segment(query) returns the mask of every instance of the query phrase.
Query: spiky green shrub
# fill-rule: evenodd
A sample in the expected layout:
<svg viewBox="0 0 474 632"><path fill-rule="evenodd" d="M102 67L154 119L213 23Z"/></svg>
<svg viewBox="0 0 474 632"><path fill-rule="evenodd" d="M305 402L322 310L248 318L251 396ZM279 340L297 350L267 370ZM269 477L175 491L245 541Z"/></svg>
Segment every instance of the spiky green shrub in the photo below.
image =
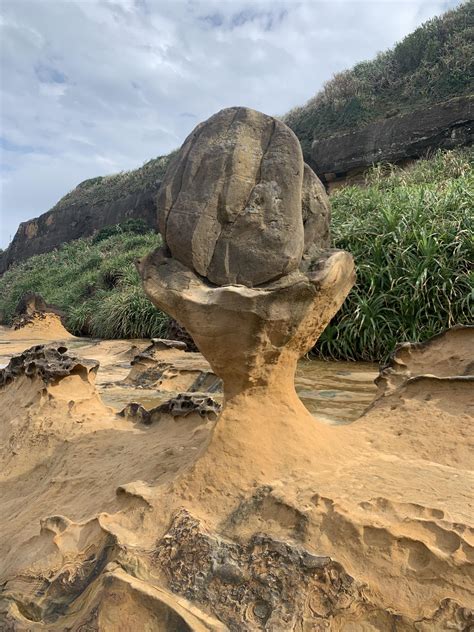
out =
<svg viewBox="0 0 474 632"><path fill-rule="evenodd" d="M424 340L456 323L473 323L474 280L472 271L474 260L473 238L474 220L474 177L472 152L439 153L430 160L420 161L406 171L387 166L374 169L369 175L366 187L349 186L332 195L333 216L332 224L335 246L351 252L355 260L357 271L357 282L340 311L321 337L317 349L321 356L339 359L385 360L398 342Z"/></svg>

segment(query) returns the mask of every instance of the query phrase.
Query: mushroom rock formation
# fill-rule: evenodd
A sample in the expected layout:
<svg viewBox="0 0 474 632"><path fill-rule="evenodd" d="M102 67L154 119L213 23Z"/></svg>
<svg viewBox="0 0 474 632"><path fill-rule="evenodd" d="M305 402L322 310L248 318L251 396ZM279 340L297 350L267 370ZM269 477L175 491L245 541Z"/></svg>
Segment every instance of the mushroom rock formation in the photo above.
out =
<svg viewBox="0 0 474 632"><path fill-rule="evenodd" d="M149 299L184 326L223 383L224 403L218 418L194 460L155 495L154 527L160 519L161 536L154 541L154 572L164 579L166 587L223 621L230 630L305 630L466 629L472 620L472 590L464 587L471 549L462 525L472 524L465 512L468 450L458 446L466 433L465 394L446 425L446 390L430 398L397 389L391 399L383 396L363 418L348 426L331 427L309 414L295 392L294 377L297 360L310 349L342 303L355 278L351 255L329 248L329 204L319 181L301 159L300 149L284 125L256 112L233 107L214 116L191 133L165 177L158 210L164 246L137 263ZM447 425L451 437L438 446L437 435ZM462 467L464 479L452 477L456 467ZM437 428L434 439L426 429Z"/></svg>
<svg viewBox="0 0 474 632"><path fill-rule="evenodd" d="M399 348L380 378L381 396L355 423L333 427L311 416L295 394L295 362L310 349L354 283L353 263L349 254L329 248L329 205L322 187L304 162L293 136L281 123L250 110L235 108L217 114L189 136L166 177L159 210L165 245L138 263L148 296L187 329L225 387L222 411L210 398L188 392L150 410L131 403L117 418L102 405L91 408L94 366L64 356L65 348L28 350L0 375L0 404L6 412L0 431L1 489L7 500L0 538L0 629L96 630L219 631L399 630L415 632L471 629L474 624L474 591L469 578L472 571L472 420L472 329L458 328L425 344ZM172 382L194 355L156 341L133 364ZM19 412L13 408L20 392L26 404ZM39 534L33 525L42 518Z"/></svg>
<svg viewBox="0 0 474 632"><path fill-rule="evenodd" d="M158 199L159 224L165 245L138 263L145 290L152 301L186 328L216 374L223 379L225 402L208 454L223 433L227 463L241 460L244 443L254 443L251 452L259 449L262 438L277 436L285 429L289 435L285 448L273 440L269 442L268 464L273 468L292 467L300 460L301 449L315 449L318 432L324 434L326 428L314 420L297 397L294 386L294 376L297 360L310 349L342 303L354 281L353 260L347 252L329 249L329 203L323 188L316 176L303 161L301 149L294 133L278 120L249 109L237 107L221 111L197 127L186 140L165 175ZM235 441L238 434L245 442Z"/></svg>

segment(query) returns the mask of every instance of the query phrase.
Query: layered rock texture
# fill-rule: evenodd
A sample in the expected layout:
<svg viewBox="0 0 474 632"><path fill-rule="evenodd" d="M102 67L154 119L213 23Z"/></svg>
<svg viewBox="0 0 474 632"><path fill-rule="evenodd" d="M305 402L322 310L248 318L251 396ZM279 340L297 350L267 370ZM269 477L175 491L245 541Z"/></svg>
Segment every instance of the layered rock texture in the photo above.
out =
<svg viewBox="0 0 474 632"><path fill-rule="evenodd" d="M3 412L0 487L2 495L0 625L7 630L156 630L160 632L244 630L341 630L466 631L473 625L472 552L472 435L469 431L472 371L463 359L474 352L472 329L464 328L438 337L426 346L401 347L396 364L406 378L388 392L382 384L379 397L370 410L352 425L332 429L313 419L317 435L312 434L310 424L292 471L285 468L277 475L268 475L268 442L279 443L282 462L294 425L289 422L279 440L268 433L269 417L235 418L235 445L221 444L222 458L215 469L206 468L205 482L190 477L219 427L198 413L174 417L154 411L151 419L134 414L118 417L98 399L94 384L98 364L73 356L58 345L32 348L13 360L7 372L13 379L0 388L0 405ZM463 373L455 390L433 388L437 377L456 379L456 371ZM102 346L114 357L126 344L80 347L103 357ZM225 458L239 447L242 451L240 468Z"/></svg>
<svg viewBox="0 0 474 632"><path fill-rule="evenodd" d="M471 144L474 140L474 95L456 98L434 105L374 122L362 129L333 136L313 142L311 152L311 165L322 178L327 182L349 178L377 163L397 163L418 158L438 148L450 149Z"/></svg>

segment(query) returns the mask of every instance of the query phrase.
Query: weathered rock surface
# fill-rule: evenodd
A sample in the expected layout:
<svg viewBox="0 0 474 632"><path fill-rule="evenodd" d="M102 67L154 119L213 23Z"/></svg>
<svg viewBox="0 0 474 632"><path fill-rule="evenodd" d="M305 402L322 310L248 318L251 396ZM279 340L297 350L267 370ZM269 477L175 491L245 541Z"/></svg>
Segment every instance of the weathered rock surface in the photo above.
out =
<svg viewBox="0 0 474 632"><path fill-rule="evenodd" d="M472 446L461 455L459 446L468 446L471 418L460 415L458 391L448 391L426 402L404 384L395 390L403 396L385 397L355 424L329 430L323 440L337 449L327 452L316 439L322 428L313 420L317 432L313 435L308 424L305 444L300 445L299 460L287 474L284 466L271 478L266 460L268 444L277 441L280 453L293 452L292 432L300 432L294 422L281 424L278 438L270 426L278 406L265 415L261 406L247 407L248 419L236 413L229 433L222 437L222 428L196 415L191 419L161 415L158 424L114 424L103 407L95 418L78 410L79 376L66 376L40 400L29 399L24 380L39 385L44 382L22 376L0 391L1 423L0 482L3 515L0 544L0 625L16 632L83 630L151 629L163 632L189 631L258 630L401 630L405 632L466 631L473 625L472 552ZM472 329L461 338L445 336L434 357L440 367L471 344ZM222 439L222 459L206 466L202 479L199 462L218 433ZM15 394L22 393L23 412L12 405ZM415 347L409 353L414 366L422 363ZM245 482L249 473L258 480L248 487ZM51 431L59 433L51 452ZM241 491L234 495L228 475ZM281 422L293 418L288 408ZM234 462L233 454L240 454L239 468ZM194 485L189 473L198 469Z"/></svg>
<svg viewBox="0 0 474 632"><path fill-rule="evenodd" d="M427 377L454 379L458 377L465 377L474 375L474 327L458 325L421 343L403 343L396 348L389 361L381 370L376 382L381 395L385 395L393 391L399 386L416 377Z"/></svg>
<svg viewBox="0 0 474 632"><path fill-rule="evenodd" d="M159 422L163 415L170 415L173 417L186 417L196 414L202 418L216 419L222 405L206 394L201 395L194 394L181 393L154 408L147 410L139 404L135 403L128 404L118 415L148 425L154 423Z"/></svg>
<svg viewBox="0 0 474 632"><path fill-rule="evenodd" d="M194 342L189 334L176 320L171 318L169 321L167 328L166 333L167 338L174 340L180 341L185 343L188 351L192 351L197 352L198 350Z"/></svg>
<svg viewBox="0 0 474 632"><path fill-rule="evenodd" d="M327 181L356 169L365 168L381 162L395 163L403 160L416 158L424 155L431 150L441 148L448 149L471 144L474 139L474 96L460 97L441 103L372 123L363 129L333 136L313 142L311 154L311 165L318 175Z"/></svg>
<svg viewBox="0 0 474 632"><path fill-rule="evenodd" d="M221 409L221 405L212 398L207 395L181 393L158 407L158 412L169 414L173 417L186 417L191 414L196 413L200 416L212 419L216 419Z"/></svg>
<svg viewBox="0 0 474 632"><path fill-rule="evenodd" d="M300 145L292 131L278 120L247 108L229 108L218 113L197 127L186 140L169 167L163 181L157 201L160 231L173 258L216 285L234 283L252 286L271 281L297 269L305 246L303 218L308 228L307 242L314 243L320 231L322 243L327 243L329 220L325 193L307 166L302 194L304 166ZM304 200L304 219L302 213L302 196Z"/></svg>
<svg viewBox="0 0 474 632"><path fill-rule="evenodd" d="M46 303L46 302L41 295L35 292L25 292L18 302L14 312L15 319L19 318L30 317L37 313L52 313L58 315L64 323L65 313L54 305Z"/></svg>
<svg viewBox="0 0 474 632"><path fill-rule="evenodd" d="M148 389L157 389L163 391L216 392L221 390L222 386L221 381L212 370L209 364L200 353L188 352L183 349L184 343L177 341L164 341L160 339L154 339L152 343L142 352L136 355L131 362L131 369L126 381Z"/></svg>
<svg viewBox="0 0 474 632"><path fill-rule="evenodd" d="M324 249L330 248L331 244L330 226L331 212L329 200L324 187L319 179L310 167L305 164L302 191L302 211L304 231L304 256L310 256L311 250L315 248Z"/></svg>
<svg viewBox="0 0 474 632"><path fill-rule="evenodd" d="M201 523L185 511L180 511L174 518L169 530L157 544L152 559L162 570L172 591L211 611L233 632L266 630L276 632L295 630L311 631L320 630L426 630L468 630L474 614L448 598L428 620L416 622L405 616L381 608L377 603L377 596L366 586L358 582L339 564L329 557L315 555L292 541L276 539L264 534L255 534L244 544L207 532Z"/></svg>
<svg viewBox="0 0 474 632"><path fill-rule="evenodd" d="M0 370L0 388L12 383L15 379L23 375L30 378L40 378L46 385L70 375L78 375L89 381L91 374L96 375L99 365L97 361L80 358L68 352L67 347L54 344L48 345L37 345L20 354L13 357L5 368Z"/></svg>

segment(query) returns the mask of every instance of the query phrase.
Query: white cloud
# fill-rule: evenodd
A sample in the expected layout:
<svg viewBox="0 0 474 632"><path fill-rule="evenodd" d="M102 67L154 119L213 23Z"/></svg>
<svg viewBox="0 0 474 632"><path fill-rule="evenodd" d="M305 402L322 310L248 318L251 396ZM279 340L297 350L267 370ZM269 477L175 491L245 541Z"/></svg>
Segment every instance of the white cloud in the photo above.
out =
<svg viewBox="0 0 474 632"><path fill-rule="evenodd" d="M458 4L457 0L351 0L273 0L40 0L3 0L0 27L2 63L1 85L2 147L0 247L7 245L19 222L38 215L50 208L62 195L86 178L140 166L144 161L178 147L193 127L216 111L230 105L245 105L273 114L281 114L310 98L331 75L392 45L428 18Z"/></svg>

